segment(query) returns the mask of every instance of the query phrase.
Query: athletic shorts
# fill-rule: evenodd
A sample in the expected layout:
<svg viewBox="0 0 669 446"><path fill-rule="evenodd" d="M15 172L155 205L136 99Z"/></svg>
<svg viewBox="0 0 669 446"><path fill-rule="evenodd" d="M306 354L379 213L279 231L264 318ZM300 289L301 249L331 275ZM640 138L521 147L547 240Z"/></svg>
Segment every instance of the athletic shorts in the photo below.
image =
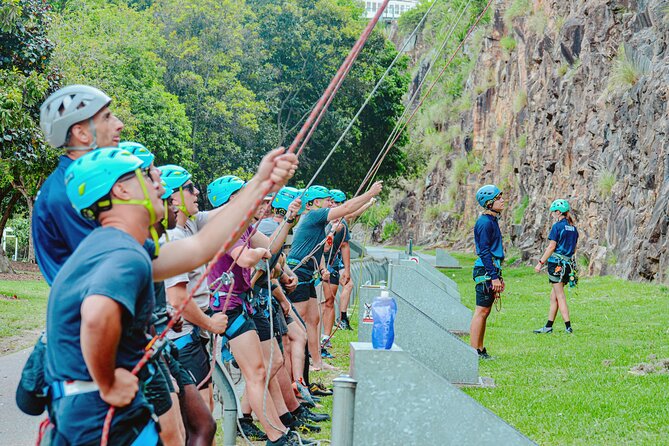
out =
<svg viewBox="0 0 669 446"><path fill-rule="evenodd" d="M249 331L257 331L257 328L253 318L246 315L246 320L241 326L234 334L230 334L226 332L227 339L233 339ZM228 327L231 327L236 320L244 314L246 314L241 306L238 306L232 309L227 309L226 314L228 317Z"/></svg>
<svg viewBox="0 0 669 446"><path fill-rule="evenodd" d="M180 349L178 355L179 361L184 368L190 372L195 380L195 385L200 385L209 373L210 367L210 358L200 338L200 336L196 335L196 340L192 340L189 344ZM211 376L205 384L205 386L211 382Z"/></svg>
<svg viewBox="0 0 669 446"><path fill-rule="evenodd" d="M288 294L288 298L292 303L305 302L312 298L316 298L317 296L315 286L313 280L313 272L300 268L298 270L294 271L300 283L292 293Z"/></svg>
<svg viewBox="0 0 669 446"><path fill-rule="evenodd" d="M572 270L571 265L567 263L563 264L559 263L548 262L547 267L549 283L560 283L567 284L569 281L569 276Z"/></svg>
<svg viewBox="0 0 669 446"><path fill-rule="evenodd" d="M328 266L328 270L330 273L329 283L332 285L339 285L340 275L339 270L334 268L333 266Z"/></svg>
<svg viewBox="0 0 669 446"><path fill-rule="evenodd" d="M195 379L191 373L186 368L182 366L178 359L178 351L175 346L172 345L170 349L170 354L164 356L165 357L170 373L175 379L179 388L179 391L182 395L186 385L196 385Z"/></svg>
<svg viewBox="0 0 669 446"><path fill-rule="evenodd" d="M260 341L263 342L271 339L272 337L270 323L269 319L265 315L263 311L256 311L256 313L252 315L252 320L255 325Z"/></svg>
<svg viewBox="0 0 669 446"><path fill-rule="evenodd" d="M482 307L489 308L493 305L495 298L490 280L484 282L476 284L475 291L476 289L476 305ZM484 267L474 267L473 272L473 278L487 274Z"/></svg>
<svg viewBox="0 0 669 446"><path fill-rule="evenodd" d="M284 335L288 333L288 329L287 322L284 315L283 311L279 303L274 299L272 299L273 311L272 315L273 317L273 321L274 335L279 338Z"/></svg>
<svg viewBox="0 0 669 446"><path fill-rule="evenodd" d="M155 414L160 416L166 413L172 406L172 401L170 393L174 393L171 377L168 369L161 357L156 361L152 361L146 366L149 371L153 371L152 376L149 372L144 383L144 394L147 400L153 407Z"/></svg>

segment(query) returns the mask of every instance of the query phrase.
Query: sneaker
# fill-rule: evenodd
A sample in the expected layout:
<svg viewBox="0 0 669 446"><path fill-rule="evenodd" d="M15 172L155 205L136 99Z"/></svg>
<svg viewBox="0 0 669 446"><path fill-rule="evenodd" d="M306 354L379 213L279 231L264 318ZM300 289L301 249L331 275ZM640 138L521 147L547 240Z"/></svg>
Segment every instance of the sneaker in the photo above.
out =
<svg viewBox="0 0 669 446"><path fill-rule="evenodd" d="M565 329L566 333L571 334L573 333L573 328L571 327L569 327Z"/></svg>
<svg viewBox="0 0 669 446"><path fill-rule="evenodd" d="M312 395L321 396L330 396L333 394L332 390L327 389L323 384L319 383L312 383L309 389L309 391Z"/></svg>
<svg viewBox="0 0 669 446"><path fill-rule="evenodd" d="M548 333L552 333L553 332L553 328L544 326L545 327L542 327L533 331L536 334Z"/></svg>
<svg viewBox="0 0 669 446"><path fill-rule="evenodd" d="M321 348L321 357L323 358L332 359L333 357L333 355L332 354L328 352L326 348Z"/></svg>
<svg viewBox="0 0 669 446"><path fill-rule="evenodd" d="M260 441L269 440L266 434L254 424L252 418L247 417L239 418L239 425L243 433L249 440L254 441ZM242 437L242 433L238 432L237 435Z"/></svg>
<svg viewBox="0 0 669 446"><path fill-rule="evenodd" d="M352 330L352 328L349 321L346 319L341 319L338 323L339 329L344 330Z"/></svg>
<svg viewBox="0 0 669 446"><path fill-rule="evenodd" d="M295 420L289 427L290 429L300 433L317 433L321 431L321 429L319 426L307 423L304 419L300 418L295 418Z"/></svg>
<svg viewBox="0 0 669 446"><path fill-rule="evenodd" d="M267 440L265 444L267 446L283 446L294 445L294 443L289 443L289 438L285 434L275 441L272 441L268 439Z"/></svg>
<svg viewBox="0 0 669 446"><path fill-rule="evenodd" d="M330 341L331 338L329 337L325 337L321 339L321 347L324 348L332 348L332 345Z"/></svg>
<svg viewBox="0 0 669 446"><path fill-rule="evenodd" d="M494 360L494 357L488 354L488 353L485 347L481 350L477 350L479 357L479 359L484 360Z"/></svg>
<svg viewBox="0 0 669 446"><path fill-rule="evenodd" d="M296 417L297 418L303 421L318 422L328 421L331 417L327 414L313 412L307 408L302 406L296 410L298 410Z"/></svg>
<svg viewBox="0 0 669 446"><path fill-rule="evenodd" d="M312 408L316 406L315 402L311 394L308 389L301 380L300 381L296 381L295 385L299 393L299 397L304 401L300 404L303 404L308 407Z"/></svg>
<svg viewBox="0 0 669 446"><path fill-rule="evenodd" d="M288 441L286 443L287 446L317 445L317 441L300 436L299 433L291 429L286 435Z"/></svg>

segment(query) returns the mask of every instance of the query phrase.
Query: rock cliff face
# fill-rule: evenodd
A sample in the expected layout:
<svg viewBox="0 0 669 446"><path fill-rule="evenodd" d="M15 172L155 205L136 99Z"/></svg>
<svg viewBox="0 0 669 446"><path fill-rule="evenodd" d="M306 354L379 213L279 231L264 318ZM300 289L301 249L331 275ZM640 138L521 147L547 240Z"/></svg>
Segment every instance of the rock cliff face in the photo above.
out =
<svg viewBox="0 0 669 446"><path fill-rule="evenodd" d="M466 93L472 96L471 109L441 125L445 130L456 125L460 130L453 141L454 151L438 160L419 187L408 186L396 204L393 216L418 243L473 250L473 225L480 210L473 196L480 185L494 182L504 190L508 205L501 220L502 232L509 237L504 246L519 248L521 260L536 260L544 248L551 221L548 208L554 198L567 198L573 207L581 238L579 244L580 265L590 274L612 274L631 279L669 281L669 238L667 234L669 199L669 157L667 101L669 97L669 9L666 0L595 0L527 1L527 10L510 14L508 9L524 2L509 0L497 3L493 21L487 29L476 64L467 81Z"/></svg>

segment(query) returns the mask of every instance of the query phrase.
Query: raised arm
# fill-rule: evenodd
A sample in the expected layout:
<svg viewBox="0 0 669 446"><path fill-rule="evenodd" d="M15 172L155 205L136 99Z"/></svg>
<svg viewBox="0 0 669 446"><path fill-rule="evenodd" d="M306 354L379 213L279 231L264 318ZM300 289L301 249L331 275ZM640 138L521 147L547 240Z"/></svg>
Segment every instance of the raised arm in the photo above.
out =
<svg viewBox="0 0 669 446"><path fill-rule="evenodd" d="M328 214L328 221L330 221L342 218L357 211L370 200L381 192L382 188L382 181L378 181L372 185L372 187L365 193L348 201L341 205L331 209Z"/></svg>
<svg viewBox="0 0 669 446"><path fill-rule="evenodd" d="M246 186L240 190L235 201L235 206L226 206L218 213L210 217L207 224L198 233L191 237L165 244L161 250L161 255L153 261L153 275L155 281L163 280L194 269L208 262L216 253L227 239L243 221L240 236L249 225L249 221L244 221L247 215L255 209L255 203L263 196L266 188L273 184L271 191L277 191L291 178L297 165L297 157L291 153L284 153L283 147L275 150L264 157L254 178L248 182Z"/></svg>
<svg viewBox="0 0 669 446"><path fill-rule="evenodd" d="M360 208L356 211L351 214L347 215L345 218L347 222L347 223L351 223L353 219L354 219L360 216L376 202L376 198L372 198Z"/></svg>

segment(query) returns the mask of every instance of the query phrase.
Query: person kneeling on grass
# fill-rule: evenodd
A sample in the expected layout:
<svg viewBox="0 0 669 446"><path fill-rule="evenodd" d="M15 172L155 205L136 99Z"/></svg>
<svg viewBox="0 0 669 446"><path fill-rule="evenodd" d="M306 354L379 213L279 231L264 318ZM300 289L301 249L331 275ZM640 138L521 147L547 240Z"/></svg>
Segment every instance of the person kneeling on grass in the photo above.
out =
<svg viewBox="0 0 669 446"><path fill-rule="evenodd" d="M550 305L546 325L534 331L535 334L552 333L554 321L559 308L565 324L567 333L573 333L564 288L565 284L575 282L575 272L574 256L578 239L578 231L571 216L569 203L563 199L557 199L551 205L550 210L553 216L557 221L552 227L548 236L549 244L546 250L535 267L535 271L539 273L542 269L543 265L547 263L548 277L552 287L550 298Z"/></svg>

